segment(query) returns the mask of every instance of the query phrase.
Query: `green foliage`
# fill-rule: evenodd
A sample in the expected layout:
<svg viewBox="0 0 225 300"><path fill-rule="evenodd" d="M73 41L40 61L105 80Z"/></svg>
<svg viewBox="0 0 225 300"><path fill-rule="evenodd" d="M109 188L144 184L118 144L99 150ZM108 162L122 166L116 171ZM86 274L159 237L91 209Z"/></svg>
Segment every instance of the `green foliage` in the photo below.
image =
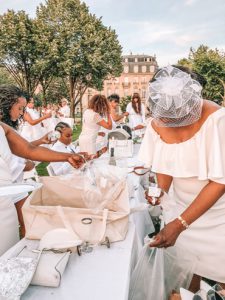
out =
<svg viewBox="0 0 225 300"><path fill-rule="evenodd" d="M71 112L74 112L74 108L79 102L83 94L88 87L100 90L102 88L104 79L110 76L117 76L122 72L121 51L122 50L117 38L115 31L110 28L105 27L100 19L89 13L88 8L85 3L82 3L78 0L47 0L45 4L40 4L37 10L37 22L45 33L46 39L49 41L52 54L58 62L59 69L58 73L66 82L70 96L71 106Z"/></svg>
<svg viewBox="0 0 225 300"><path fill-rule="evenodd" d="M224 91L222 82L225 82L225 56L223 52L221 52L217 49L211 49L206 46L202 45L196 50L191 47L188 60L185 58L179 61L178 60L178 64L189 67L190 68L201 75L206 79L207 83L203 90L203 97L214 101L220 104L223 100L223 96Z"/></svg>
<svg viewBox="0 0 225 300"><path fill-rule="evenodd" d="M35 40L35 33L36 29L34 24L27 14L23 11L16 13L12 10L7 10L9 11L0 17L0 61L1 65L5 67L20 87L27 92L32 95L36 86L38 82L38 75L35 71L35 63L37 52L37 44Z"/></svg>
<svg viewBox="0 0 225 300"><path fill-rule="evenodd" d="M120 100L120 107L122 112L126 112L126 108L129 102L130 104L131 100L131 96L125 96L127 97L122 97Z"/></svg>
<svg viewBox="0 0 225 300"><path fill-rule="evenodd" d="M4 68L0 68L0 84L4 84L15 85L16 83L10 75Z"/></svg>

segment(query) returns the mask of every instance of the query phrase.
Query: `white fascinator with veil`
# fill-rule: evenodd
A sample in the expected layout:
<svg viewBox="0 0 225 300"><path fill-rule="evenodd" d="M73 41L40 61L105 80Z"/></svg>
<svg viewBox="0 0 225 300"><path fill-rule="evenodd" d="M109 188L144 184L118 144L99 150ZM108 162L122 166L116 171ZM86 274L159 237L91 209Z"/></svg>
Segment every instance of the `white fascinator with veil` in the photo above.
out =
<svg viewBox="0 0 225 300"><path fill-rule="evenodd" d="M158 126L171 127L178 127L190 125L197 121L201 115L203 99L201 95L202 87L199 82L191 78L190 74L188 74L175 67L169 65L169 66L162 68L155 76L153 81L149 85L149 106L152 116L156 121Z"/></svg>

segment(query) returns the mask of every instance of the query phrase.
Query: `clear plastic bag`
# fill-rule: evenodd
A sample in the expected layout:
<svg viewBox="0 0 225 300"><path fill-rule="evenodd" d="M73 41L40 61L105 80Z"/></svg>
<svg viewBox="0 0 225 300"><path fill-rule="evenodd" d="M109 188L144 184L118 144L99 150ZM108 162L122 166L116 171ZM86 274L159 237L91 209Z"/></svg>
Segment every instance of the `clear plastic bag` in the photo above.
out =
<svg viewBox="0 0 225 300"><path fill-rule="evenodd" d="M130 285L129 300L140 300L144 299L147 300L166 300L164 278L164 268L163 249L151 248L147 245L145 245L142 250L137 264L132 274L131 279Z"/></svg>

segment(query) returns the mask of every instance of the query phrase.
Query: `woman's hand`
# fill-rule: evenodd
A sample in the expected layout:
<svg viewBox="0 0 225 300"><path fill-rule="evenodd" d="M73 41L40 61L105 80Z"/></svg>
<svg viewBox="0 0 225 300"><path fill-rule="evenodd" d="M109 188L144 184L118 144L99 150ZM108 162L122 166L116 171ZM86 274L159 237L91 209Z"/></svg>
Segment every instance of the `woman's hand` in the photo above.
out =
<svg viewBox="0 0 225 300"><path fill-rule="evenodd" d="M160 196L158 198L154 197L154 198L148 195L148 191L149 190L145 191L145 197L149 204L153 206L158 205L160 205L161 202L160 199L162 197L164 193L162 190ZM156 202L155 200L156 198Z"/></svg>
<svg viewBox="0 0 225 300"><path fill-rule="evenodd" d="M27 160L25 164L25 166L23 170L24 172L27 171L31 171L35 166L34 162L30 160Z"/></svg>
<svg viewBox="0 0 225 300"><path fill-rule="evenodd" d="M86 153L82 152L82 153L73 154L68 158L68 162L75 168L77 169L81 167L85 163L89 160L90 160L90 156Z"/></svg>
<svg viewBox="0 0 225 300"><path fill-rule="evenodd" d="M52 117L52 113L51 112L44 115L45 119Z"/></svg>
<svg viewBox="0 0 225 300"><path fill-rule="evenodd" d="M154 237L154 241L150 243L150 247L165 248L169 247L174 245L177 239L181 232L185 230L185 228L182 224L178 219L175 219L175 220L169 223Z"/></svg>
<svg viewBox="0 0 225 300"><path fill-rule="evenodd" d="M106 134L103 132L98 132L98 136L105 137Z"/></svg>

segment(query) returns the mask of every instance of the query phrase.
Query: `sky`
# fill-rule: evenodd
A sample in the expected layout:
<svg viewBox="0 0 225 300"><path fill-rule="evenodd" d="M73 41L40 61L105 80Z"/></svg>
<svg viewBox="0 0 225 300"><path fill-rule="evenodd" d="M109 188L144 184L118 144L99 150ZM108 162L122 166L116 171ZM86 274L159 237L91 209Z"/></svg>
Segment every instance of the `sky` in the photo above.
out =
<svg viewBox="0 0 225 300"><path fill-rule="evenodd" d="M123 54L139 54L156 55L159 66L176 63L180 58L187 57L191 46L196 49L201 44L207 45L211 48L217 48L225 51L225 0L84 0L91 12L102 18L104 24L111 27L116 30L120 42L123 48ZM0 15L8 10L6 9L24 10L33 17L35 16L35 10L38 4L45 0L0 0Z"/></svg>

